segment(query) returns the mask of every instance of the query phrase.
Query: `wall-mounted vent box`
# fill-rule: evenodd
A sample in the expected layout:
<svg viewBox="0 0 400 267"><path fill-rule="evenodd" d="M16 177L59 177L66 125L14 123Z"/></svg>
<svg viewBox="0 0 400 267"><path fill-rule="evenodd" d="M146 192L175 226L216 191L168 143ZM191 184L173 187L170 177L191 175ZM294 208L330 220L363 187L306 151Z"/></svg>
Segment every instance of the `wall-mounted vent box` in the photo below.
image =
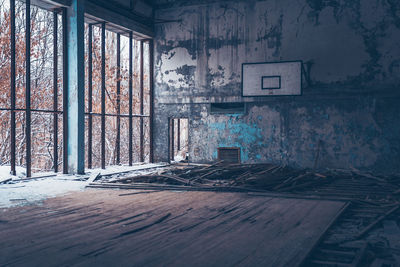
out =
<svg viewBox="0 0 400 267"><path fill-rule="evenodd" d="M219 161L223 161L223 163L229 163L227 164L234 163L240 163L240 148L236 147L219 147L218 150L218 159Z"/></svg>
<svg viewBox="0 0 400 267"><path fill-rule="evenodd" d="M302 71L301 73L302 61L291 61L289 62L277 62L255 63L246 63L242 64L242 96L246 97L265 96L301 95L301 78Z"/></svg>
<svg viewBox="0 0 400 267"><path fill-rule="evenodd" d="M237 103L211 103L210 106L210 113L219 114L241 114L245 113L245 103L239 103L241 102Z"/></svg>

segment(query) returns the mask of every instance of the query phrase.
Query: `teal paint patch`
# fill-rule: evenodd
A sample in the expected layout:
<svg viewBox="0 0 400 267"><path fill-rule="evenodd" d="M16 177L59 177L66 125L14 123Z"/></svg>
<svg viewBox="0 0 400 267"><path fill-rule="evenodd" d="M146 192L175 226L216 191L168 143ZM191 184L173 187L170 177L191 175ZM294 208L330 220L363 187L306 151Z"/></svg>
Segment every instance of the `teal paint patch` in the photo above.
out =
<svg viewBox="0 0 400 267"><path fill-rule="evenodd" d="M242 148L241 149L241 162L242 162L244 163L249 161L249 155L248 151Z"/></svg>
<svg viewBox="0 0 400 267"><path fill-rule="evenodd" d="M218 157L218 151L214 151L213 154L213 159L217 159Z"/></svg>
<svg viewBox="0 0 400 267"><path fill-rule="evenodd" d="M217 147L239 147L241 150L241 162L248 162L250 158L249 151L252 146L257 145L265 145L264 142L262 132L256 123L251 124L243 123L239 118L235 116L231 116L226 122L218 122L210 123L209 127L212 133L213 134L209 134L214 137ZM217 153L215 150L213 153L213 158L217 158Z"/></svg>
<svg viewBox="0 0 400 267"><path fill-rule="evenodd" d="M212 123L209 125L211 129L216 130L225 130L226 126L226 124L224 123Z"/></svg>
<svg viewBox="0 0 400 267"><path fill-rule="evenodd" d="M246 123L233 123L230 119L227 123L227 127L229 130L231 134L235 134L239 136L237 137L242 140L244 144L249 144L247 145L253 144L257 142L257 140L262 138L261 130L258 126L257 124L252 124L250 125Z"/></svg>

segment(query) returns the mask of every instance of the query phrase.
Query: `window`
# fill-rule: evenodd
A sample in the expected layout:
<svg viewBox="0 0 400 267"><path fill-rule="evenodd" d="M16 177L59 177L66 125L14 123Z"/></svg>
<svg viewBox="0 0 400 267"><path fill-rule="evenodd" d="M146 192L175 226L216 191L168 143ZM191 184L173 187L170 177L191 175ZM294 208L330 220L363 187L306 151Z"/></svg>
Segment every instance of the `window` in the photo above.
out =
<svg viewBox="0 0 400 267"><path fill-rule="evenodd" d="M34 172L57 171L62 168L67 173L67 141L63 139L67 134L67 110L66 103L67 81L66 70L68 62L66 55L67 18L66 9L48 5L49 10L29 4L32 1L0 0L0 67L0 165L11 166L11 172L15 174L17 165L24 168L28 177ZM150 123L151 107L151 56L152 44L151 40L134 40L132 31L123 31L103 21L91 17L86 19L85 33L85 132L86 166L90 168L118 164L131 164L135 162L147 162L151 160L151 127Z"/></svg>
<svg viewBox="0 0 400 267"><path fill-rule="evenodd" d="M106 22L94 22L86 25L85 30L86 54L85 58L86 78L85 108L86 164L87 168L102 167L109 165L130 164L134 162L150 162L150 63L150 46L148 41L134 40L131 34L124 32L118 32L108 31Z"/></svg>
<svg viewBox="0 0 400 267"><path fill-rule="evenodd" d="M31 5L30 1L0 0L0 43L0 107L0 165L11 165L11 173L16 174L16 165L24 168L28 177L33 172L40 172L53 170L57 172L62 162L63 146L63 81L63 41L62 9L50 11Z"/></svg>

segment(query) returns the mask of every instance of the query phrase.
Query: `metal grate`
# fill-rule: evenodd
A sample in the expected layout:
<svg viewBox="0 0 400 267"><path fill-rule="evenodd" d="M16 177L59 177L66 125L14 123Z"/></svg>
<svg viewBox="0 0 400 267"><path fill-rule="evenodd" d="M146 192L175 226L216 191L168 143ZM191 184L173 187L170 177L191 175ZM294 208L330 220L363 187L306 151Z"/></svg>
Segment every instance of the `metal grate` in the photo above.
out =
<svg viewBox="0 0 400 267"><path fill-rule="evenodd" d="M240 148L236 147L221 147L219 148L218 149L218 160L223 161L225 162L223 163L240 163Z"/></svg>

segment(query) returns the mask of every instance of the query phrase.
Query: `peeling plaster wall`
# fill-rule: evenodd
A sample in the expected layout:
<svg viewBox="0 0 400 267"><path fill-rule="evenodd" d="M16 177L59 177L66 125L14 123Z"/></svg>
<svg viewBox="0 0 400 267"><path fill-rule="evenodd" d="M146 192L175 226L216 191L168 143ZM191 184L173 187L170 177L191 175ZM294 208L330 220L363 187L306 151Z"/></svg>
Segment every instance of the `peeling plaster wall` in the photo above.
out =
<svg viewBox="0 0 400 267"><path fill-rule="evenodd" d="M181 20L177 22L156 24L155 51L155 150L156 160L167 160L168 143L167 126L168 117L189 117L189 133L190 159L198 163L216 160L218 146L236 146L242 149L242 162L270 162L286 164L298 167L313 167L318 149L319 153L318 167L367 169L377 172L398 172L400 155L400 2L393 0L328 0L206 1L159 0L155 16L159 20ZM303 95L279 97L241 97L241 63L303 60ZM209 112L209 102L246 102L246 114L215 115Z"/></svg>

